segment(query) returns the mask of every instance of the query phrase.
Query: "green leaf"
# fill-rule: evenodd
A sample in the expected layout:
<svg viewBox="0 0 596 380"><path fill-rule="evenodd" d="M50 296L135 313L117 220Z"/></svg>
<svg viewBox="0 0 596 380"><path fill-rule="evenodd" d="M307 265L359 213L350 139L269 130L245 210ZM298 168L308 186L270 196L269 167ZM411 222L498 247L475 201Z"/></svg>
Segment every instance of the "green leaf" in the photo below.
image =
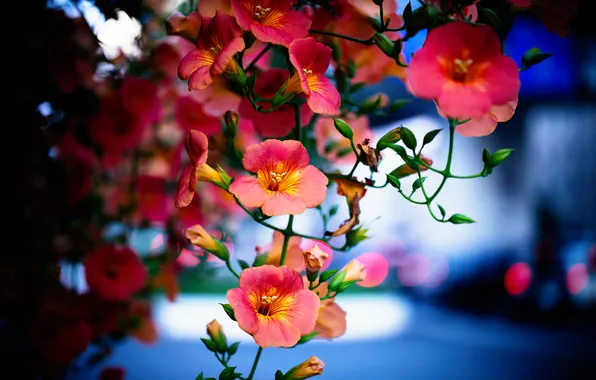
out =
<svg viewBox="0 0 596 380"><path fill-rule="evenodd" d="M232 367L228 367L224 369L223 370L220 374L218 379L221 380L232 380L238 378L241 374L234 372L236 367L236 366Z"/></svg>
<svg viewBox="0 0 596 380"><path fill-rule="evenodd" d="M267 259L267 253L262 253L264 254L257 254L254 261L253 262L252 267L256 267L261 266L264 264Z"/></svg>
<svg viewBox="0 0 596 380"><path fill-rule="evenodd" d="M502 35L501 34L503 28L503 25L501 20L499 16L492 10L488 8L484 7L478 7L482 16L486 19L486 23L489 25L496 31L498 35Z"/></svg>
<svg viewBox="0 0 596 380"><path fill-rule="evenodd" d="M240 342L235 342L228 347L227 351L230 356L234 355L237 352Z"/></svg>
<svg viewBox="0 0 596 380"><path fill-rule="evenodd" d="M484 148L482 154L482 160L485 165L489 165L490 153L486 148Z"/></svg>
<svg viewBox="0 0 596 380"><path fill-rule="evenodd" d="M282 371L281 370L277 370L275 373L275 380L283 380L284 375Z"/></svg>
<svg viewBox="0 0 596 380"><path fill-rule="evenodd" d="M226 313L232 320L236 321L235 314L233 309L231 305L226 303L227 304L224 304L220 303Z"/></svg>
<svg viewBox="0 0 596 380"><path fill-rule="evenodd" d="M448 220L448 222L455 224L465 224L476 223L474 220L462 214L456 213L458 214L453 214Z"/></svg>
<svg viewBox="0 0 596 380"><path fill-rule="evenodd" d="M335 215L336 214L337 214L339 207L339 205L335 204L336 205L332 205L329 210L329 213L328 213L330 217Z"/></svg>
<svg viewBox="0 0 596 380"><path fill-rule="evenodd" d="M238 262L240 266L243 270L249 268L250 266L246 261L239 259L238 258Z"/></svg>
<svg viewBox="0 0 596 380"><path fill-rule="evenodd" d="M338 294L339 293L344 291L352 285L358 281L356 280L352 280L350 281L344 282L339 285L337 289Z"/></svg>
<svg viewBox="0 0 596 380"><path fill-rule="evenodd" d="M391 186L392 185L395 188L399 190L401 189L401 184L399 180L395 177L389 174L386 174L387 180Z"/></svg>
<svg viewBox="0 0 596 380"><path fill-rule="evenodd" d="M412 193L413 193L417 190L422 187L423 184L427 177L420 177L415 180L412 185Z"/></svg>
<svg viewBox="0 0 596 380"><path fill-rule="evenodd" d="M352 93L354 93L363 88L366 84L367 83L361 82L360 83L356 83L351 85L350 88L349 92Z"/></svg>
<svg viewBox="0 0 596 380"><path fill-rule="evenodd" d="M441 214L443 219L445 218L446 214L446 212L444 208L439 204L437 205Z"/></svg>
<svg viewBox="0 0 596 380"><path fill-rule="evenodd" d="M497 166L507 159L514 150L515 149L501 149L499 150L498 150L489 156L487 164L491 167L495 167Z"/></svg>
<svg viewBox="0 0 596 380"><path fill-rule="evenodd" d="M437 129L427 132L423 139L423 145L426 145L432 142L436 136L440 133L442 129Z"/></svg>
<svg viewBox="0 0 596 380"><path fill-rule="evenodd" d="M319 282L325 282L327 281L337 273L339 271L336 269L329 269L331 270L327 270L321 273L319 277Z"/></svg>
<svg viewBox="0 0 596 380"><path fill-rule="evenodd" d="M402 14L402 17L404 21L404 23L407 23L412 13L412 7L411 2L407 2L409 3L406 5Z"/></svg>
<svg viewBox="0 0 596 380"><path fill-rule="evenodd" d="M295 344L297 345L306 343L311 340L315 338L318 333L319 332L312 332L305 335L302 335L298 342Z"/></svg>
<svg viewBox="0 0 596 380"><path fill-rule="evenodd" d="M204 379L206 380L217 380L217 379L213 377L209 377L209 378Z"/></svg>
<svg viewBox="0 0 596 380"><path fill-rule="evenodd" d="M209 351L213 352L217 352L217 347L215 342L210 339L206 338L201 338L201 340Z"/></svg>
<svg viewBox="0 0 596 380"><path fill-rule="evenodd" d="M204 377L202 372L194 379L197 380L204 380Z"/></svg>
<svg viewBox="0 0 596 380"><path fill-rule="evenodd" d="M353 138L353 132L350 126L343 120L338 118L333 118L335 127L342 136L350 140L354 139Z"/></svg>
<svg viewBox="0 0 596 380"><path fill-rule="evenodd" d="M524 71L532 66L538 64L553 55L550 53L543 53L540 49L533 47L525 52L522 58L522 66L519 71Z"/></svg>
<svg viewBox="0 0 596 380"><path fill-rule="evenodd" d="M404 147L400 146L402 145L389 145L388 148L389 148L395 152L403 159L408 157L407 153Z"/></svg>
<svg viewBox="0 0 596 380"><path fill-rule="evenodd" d="M407 104L411 102L411 100L409 99L399 99L392 102L389 107L388 110L390 113L393 112L397 111L402 108Z"/></svg>
<svg viewBox="0 0 596 380"><path fill-rule="evenodd" d="M408 128L404 127L402 127L400 132L401 138L404 143L409 149L413 150L416 148L417 142L415 135Z"/></svg>

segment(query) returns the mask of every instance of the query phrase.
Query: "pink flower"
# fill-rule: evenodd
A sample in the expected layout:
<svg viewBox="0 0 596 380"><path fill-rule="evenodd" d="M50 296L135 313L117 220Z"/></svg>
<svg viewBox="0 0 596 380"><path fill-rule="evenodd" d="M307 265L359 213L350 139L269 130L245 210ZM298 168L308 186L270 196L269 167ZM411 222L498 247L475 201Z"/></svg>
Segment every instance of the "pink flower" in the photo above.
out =
<svg viewBox="0 0 596 380"><path fill-rule="evenodd" d="M201 29L197 41L197 49L194 49L183 58L178 68L178 74L181 79L188 80L188 86L189 90L199 90L208 87L213 81L213 77L217 76L226 72L237 72L236 62L233 57L236 53L243 50L245 46L241 30L236 23L233 17L225 13L217 11L215 17L202 17Z"/></svg>
<svg viewBox="0 0 596 380"><path fill-rule="evenodd" d="M244 51L243 58L243 67L248 66L250 62L252 62L268 45L258 40L253 43L253 45ZM264 71L268 70L272 67L273 55L273 50L268 48L268 51L263 54L253 66Z"/></svg>
<svg viewBox="0 0 596 380"><path fill-rule="evenodd" d="M321 301L318 316L315 327L313 331L318 333L316 336L317 339L326 339L330 340L338 337L344 334L347 328L346 313L335 301L335 297ZM328 282L323 282L317 286L316 291L321 298L328 294ZM308 290L310 284L305 275L303 279L305 286Z"/></svg>
<svg viewBox="0 0 596 380"><path fill-rule="evenodd" d="M295 73L288 81L283 93L302 93L306 96L308 105L312 111L316 113L333 115L337 113L341 102L341 98L336 88L326 76L325 78L325 73L331 61L332 50L323 44L318 42L312 37L294 40L290 45L289 50L290 60L295 69Z"/></svg>
<svg viewBox="0 0 596 380"><path fill-rule="evenodd" d="M509 57L502 54L499 38L490 26L482 25L472 25L462 21L455 21L431 30L428 35L423 47L413 55L408 71L408 79L411 90L416 96L427 99L435 99L448 118L463 119L479 117L487 114L493 105L503 105L516 98L520 87L519 73L516 63Z"/></svg>
<svg viewBox="0 0 596 380"><path fill-rule="evenodd" d="M300 142L292 140L267 140L261 143L251 146L246 150L243 159L243 167L250 172L257 173L257 177L245 176L234 179L228 190L237 197L241 203L248 207L261 207L264 214L272 216L290 214L301 214L308 208L316 207L325 199L328 181L326 176L314 166L309 164L309 157L306 149Z"/></svg>
<svg viewBox="0 0 596 380"><path fill-rule="evenodd" d="M246 31L251 31L258 40L288 47L293 40L307 36L311 22L309 18L300 12L292 9L292 6L298 1L294 0L262 0L258 1L242 0L231 0L232 8L239 25Z"/></svg>
<svg viewBox="0 0 596 380"><path fill-rule="evenodd" d="M351 148L350 141L341 135L334 126L334 119L326 117L321 117L316 120L314 127L314 131L316 139L316 146L318 154L328 160L337 164L353 164L356 158ZM367 115L358 116L350 112L344 119L350 126L354 134L353 140L355 144L361 143L367 138L372 140L374 136L372 131L369 126L369 120Z"/></svg>
<svg viewBox="0 0 596 380"><path fill-rule="evenodd" d="M190 51L194 49L194 45L183 37L176 35L169 35L159 40L153 52L153 64L156 71L168 78L173 78L177 77L178 65L182 58L187 55Z"/></svg>
<svg viewBox="0 0 596 380"><path fill-rule="evenodd" d="M239 288L230 289L227 293L227 300L233 308L240 328L252 336L257 344L262 347L290 347L295 345L303 334L310 333L315 326L320 305L319 297L310 290L305 289L301 275L297 272L285 266L279 267L265 265L242 270L239 281Z"/></svg>
<svg viewBox="0 0 596 380"><path fill-rule="evenodd" d="M193 98L201 104L201 113L204 115L214 117L219 117L228 111L237 111L242 99L240 95L233 91L230 85L230 82L221 77L215 77L211 85L205 89L194 91L192 93ZM209 129L213 128L214 122L209 120L210 127ZM217 123L217 132L220 131L219 120ZM196 129L201 129L200 127Z"/></svg>
<svg viewBox="0 0 596 380"><path fill-rule="evenodd" d="M171 200L166 193L167 182L166 178L147 175L138 175L136 186L137 192L138 206L139 212L142 218L154 223L165 223L169 218L171 211Z"/></svg>
<svg viewBox="0 0 596 380"><path fill-rule="evenodd" d="M106 300L128 301L134 294L143 289L146 284L148 275L147 270L135 252L127 247L118 247L111 245L104 245L88 255L83 262L85 271L85 275L87 283L90 289Z"/></svg>
<svg viewBox="0 0 596 380"><path fill-rule="evenodd" d="M198 6L198 11L202 16L206 16L211 17L215 15L218 10L224 12L228 14L232 14L230 0L200 0Z"/></svg>
<svg viewBox="0 0 596 380"><path fill-rule="evenodd" d="M374 287L382 283L387 276L389 267L386 258L382 254L375 252L368 252L357 257L356 260L364 266L365 270L365 279L356 283L363 287Z"/></svg>
<svg viewBox="0 0 596 380"><path fill-rule="evenodd" d="M189 96L180 96L176 102L175 111L175 117L176 121L181 128L186 131L196 130L205 133L208 137L221 131L220 121L215 117L207 115L203 110L203 105L196 100L195 100L193 96L187 95Z"/></svg>
<svg viewBox="0 0 596 380"><path fill-rule="evenodd" d="M120 97L123 107L133 115L137 119L149 125L158 121L161 116L161 103L158 94L158 88L156 84L144 78L129 76L124 78L121 86L119 89Z"/></svg>
<svg viewBox="0 0 596 380"><path fill-rule="evenodd" d="M99 168L99 162L93 151L88 147L80 143L72 133L68 132L56 143L57 151L57 156L64 164L69 174L64 187L63 198L68 206L72 206L85 197L90 193L93 187L93 172Z"/></svg>
<svg viewBox="0 0 596 380"><path fill-rule="evenodd" d="M496 128L499 122L505 122L511 119L513 116L517 106L518 98L503 105L493 105L488 113L480 117L471 118L470 120L457 126L456 131L464 136L471 137L478 137L490 135ZM437 110L441 116L445 117L445 113L437 106Z"/></svg>
<svg viewBox="0 0 596 380"><path fill-rule="evenodd" d="M285 104L277 107L270 113L263 113L255 110L250 102L247 98L243 98L239 110L242 116L253 121L254 127L260 135L270 138L279 138L287 136L291 131L294 126L294 111L292 106ZM289 77L288 71L280 68L273 68L258 76L254 88L255 93L264 98L272 98ZM313 115L308 105L304 104L300 107L302 126L308 125ZM258 105L262 105L264 110L269 110L271 104L262 102Z"/></svg>

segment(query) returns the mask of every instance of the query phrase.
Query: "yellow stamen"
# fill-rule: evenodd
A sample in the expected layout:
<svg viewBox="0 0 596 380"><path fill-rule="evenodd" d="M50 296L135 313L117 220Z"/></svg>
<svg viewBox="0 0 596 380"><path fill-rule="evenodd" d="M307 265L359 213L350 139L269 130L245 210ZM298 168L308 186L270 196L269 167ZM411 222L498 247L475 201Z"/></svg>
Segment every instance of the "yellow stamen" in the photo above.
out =
<svg viewBox="0 0 596 380"><path fill-rule="evenodd" d="M271 8L264 8L259 5L255 6L255 11L254 15L257 19L261 19L265 17L270 10L271 12Z"/></svg>

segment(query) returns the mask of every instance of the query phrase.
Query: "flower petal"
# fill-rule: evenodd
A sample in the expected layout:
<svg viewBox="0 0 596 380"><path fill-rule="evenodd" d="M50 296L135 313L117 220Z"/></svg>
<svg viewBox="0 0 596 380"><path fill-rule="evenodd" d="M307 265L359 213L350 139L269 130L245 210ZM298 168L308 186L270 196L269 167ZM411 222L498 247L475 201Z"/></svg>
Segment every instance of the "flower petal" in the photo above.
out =
<svg viewBox="0 0 596 380"><path fill-rule="evenodd" d="M223 47L221 51L217 55L211 68L211 74L215 76L224 72L229 65L232 60L234 55L238 52L244 50L245 46L244 41L242 37L236 37Z"/></svg>
<svg viewBox="0 0 596 380"><path fill-rule="evenodd" d="M488 113L491 107L491 103L490 96L474 86L470 86L454 82L449 82L444 86L443 91L437 100L438 105L447 117L453 118L464 119L478 117L482 116Z"/></svg>
<svg viewBox="0 0 596 380"><path fill-rule="evenodd" d="M267 199L267 193L257 178L246 176L241 176L243 177L235 178L229 187L229 191L238 198L241 203L247 207L261 207Z"/></svg>
<svg viewBox="0 0 596 380"><path fill-rule="evenodd" d="M301 289L293 295L294 299L293 303L289 306L289 310L287 314L287 319L289 324L296 327L300 332L301 335L308 334L314 329L317 317L318 317L318 312L321 302L318 296L314 292L307 289ZM302 278L300 276L300 287L303 288Z"/></svg>
<svg viewBox="0 0 596 380"><path fill-rule="evenodd" d="M316 338L332 339L340 336L344 334L347 326L346 319L346 313L336 302L325 302L319 310L319 312L315 327L313 331L319 333Z"/></svg>
<svg viewBox="0 0 596 380"><path fill-rule="evenodd" d="M273 287L281 289L283 285L284 275L278 267L271 265L262 265L264 266L248 268L242 271L239 280L239 287L248 293L258 292L265 287Z"/></svg>
<svg viewBox="0 0 596 380"><path fill-rule="evenodd" d="M227 293L227 300L234 310L234 314L240 328L249 334L255 334L259 329L259 321L257 316L257 312L249 300L244 290L240 288L229 289Z"/></svg>
<svg viewBox="0 0 596 380"><path fill-rule="evenodd" d="M505 56L497 56L490 59L490 63L484 70L481 75L481 80L486 83L486 91L489 94L493 104L499 105L504 104L517 98L520 88L519 70L516 63L512 58Z"/></svg>
<svg viewBox="0 0 596 380"><path fill-rule="evenodd" d="M258 23L252 23L251 30L257 39L264 42L269 42L287 47L296 39L300 38L307 37L309 28L311 24L311 20L305 15L300 12L292 10L292 11L281 13L273 22L266 25Z"/></svg>
<svg viewBox="0 0 596 380"><path fill-rule="evenodd" d="M185 141L185 147L188 154L190 158L192 163L198 166L199 165L206 163L208 156L208 140L207 136L203 133L199 131L195 130L191 130L188 135Z"/></svg>
<svg viewBox="0 0 596 380"><path fill-rule="evenodd" d="M292 347L297 343L301 336L300 330L280 317L259 316L260 324L259 330L253 336L253 337L258 345L263 348L272 347Z"/></svg>
<svg viewBox="0 0 596 380"><path fill-rule="evenodd" d="M341 102L341 98L337 90L330 80L322 75L316 75L312 74L307 77L307 81L310 92L307 99L307 103L313 112L321 114L333 115L337 114Z"/></svg>
<svg viewBox="0 0 596 380"><path fill-rule="evenodd" d="M196 188L196 179L194 188L191 188L191 169L195 166L188 164L184 169L179 179L175 201L175 207L180 208L188 206L193 200Z"/></svg>
<svg viewBox="0 0 596 380"><path fill-rule="evenodd" d="M304 286L302 278L299 272L287 266L278 267L283 277L283 290L286 292L292 293L304 290Z"/></svg>
<svg viewBox="0 0 596 380"><path fill-rule="evenodd" d="M293 140L288 140L282 141L273 139L269 139L261 143L253 145L247 148L243 158L243 165L246 170L252 172L257 172L259 169L268 167L270 165L275 165L280 162L286 163L288 167L298 169L306 167L310 160L305 147L300 142Z"/></svg>
<svg viewBox="0 0 596 380"><path fill-rule="evenodd" d="M210 72L210 66L202 66L192 73L189 78L188 86L189 90L201 90L206 88L213 82L213 78Z"/></svg>
<svg viewBox="0 0 596 380"><path fill-rule="evenodd" d="M201 68L205 67L209 67L213 64L214 60L214 54L207 50L194 49L187 54L180 62L178 68L178 75L180 79L185 80L189 78L193 72Z"/></svg>
<svg viewBox="0 0 596 380"><path fill-rule="evenodd" d="M294 215L302 214L306 210L306 206L303 200L296 196L281 192L272 192L267 198L262 206L262 212L269 216L276 216L289 214Z"/></svg>
<svg viewBox="0 0 596 380"><path fill-rule="evenodd" d="M294 195L302 199L308 208L316 207L323 202L326 196L328 178L318 169L312 165L309 165L303 169L302 174L296 186L296 189Z"/></svg>

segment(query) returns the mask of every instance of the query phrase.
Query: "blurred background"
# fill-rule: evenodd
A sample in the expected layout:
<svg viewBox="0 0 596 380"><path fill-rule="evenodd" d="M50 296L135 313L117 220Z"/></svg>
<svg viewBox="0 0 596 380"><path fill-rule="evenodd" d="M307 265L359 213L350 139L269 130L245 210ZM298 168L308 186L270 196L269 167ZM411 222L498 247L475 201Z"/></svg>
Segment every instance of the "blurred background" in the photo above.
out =
<svg viewBox="0 0 596 380"><path fill-rule="evenodd" d="M453 169L461 175L482 171L481 151L513 147L516 152L489 177L470 180L450 179L436 201L450 213L464 213L478 222L467 226L436 223L424 208L402 201L392 188L374 189L362 201L362 221L372 237L351 251L334 255L332 268L338 268L360 254L372 251L384 254L391 267L383 284L371 289L355 287L338 297L337 302L347 313L347 334L331 342L319 340L291 349L266 349L254 379L268 380L276 368L286 370L315 354L326 363L324 379L596 379L596 119L596 30L588 6L580 3L580 11L573 21L570 35L564 39L547 31L542 22L530 14L516 18L504 50L519 63L524 52L532 46L553 54L549 59L521 73L522 85L516 115L486 138L467 138L457 135ZM147 346L132 340L124 341L104 363L126 367L127 379L193 379L201 371L213 376L222 369L199 339L205 336L205 325L215 318L223 325L229 340L242 342L231 364L248 372L258 346L229 319L217 303L225 302L225 291L235 285L233 277L213 263L208 275L189 267L180 274L181 296L173 304L160 295L155 298L154 316L160 336L157 342ZM427 131L447 126L431 102L414 99L394 117L370 117L376 138L399 125L407 126L421 139ZM106 49L113 45L126 46L127 35L133 42L141 21L123 17L106 23L90 2L83 7L88 22L95 27ZM248 221L234 242L234 257L251 260L257 247L271 242L271 232ZM412 98L396 77L360 91L362 99L381 91L392 99ZM158 228L134 232L131 240L139 253L148 256L163 238ZM296 218L295 230L319 236L323 227L315 210ZM448 134L441 133L426 152L438 167L444 165ZM74 367L67 379L96 379L100 367ZM82 267L62 271L66 283L76 275L82 291L85 287ZM425 35L421 33L404 45L407 58L422 45ZM399 159L390 153L384 153L379 172L391 171ZM325 209L343 201L334 193L322 204ZM342 206L330 223L340 224L348 215ZM425 184L433 188L441 180L430 175ZM274 217L272 224L284 226L287 219ZM64 6L64 2L54 1L54 6ZM408 2L400 1L400 12Z"/></svg>

